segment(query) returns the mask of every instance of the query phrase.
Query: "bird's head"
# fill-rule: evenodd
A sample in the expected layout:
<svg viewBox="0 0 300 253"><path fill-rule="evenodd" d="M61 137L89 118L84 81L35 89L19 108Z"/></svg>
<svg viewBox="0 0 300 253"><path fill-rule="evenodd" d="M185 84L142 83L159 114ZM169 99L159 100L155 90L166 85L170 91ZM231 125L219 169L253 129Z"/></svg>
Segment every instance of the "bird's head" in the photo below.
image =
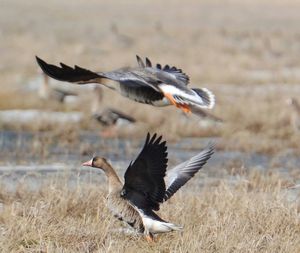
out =
<svg viewBox="0 0 300 253"><path fill-rule="evenodd" d="M105 170L105 167L106 169L108 163L105 158L103 158L95 156L91 159L83 163L82 166L85 166L97 168L104 170Z"/></svg>

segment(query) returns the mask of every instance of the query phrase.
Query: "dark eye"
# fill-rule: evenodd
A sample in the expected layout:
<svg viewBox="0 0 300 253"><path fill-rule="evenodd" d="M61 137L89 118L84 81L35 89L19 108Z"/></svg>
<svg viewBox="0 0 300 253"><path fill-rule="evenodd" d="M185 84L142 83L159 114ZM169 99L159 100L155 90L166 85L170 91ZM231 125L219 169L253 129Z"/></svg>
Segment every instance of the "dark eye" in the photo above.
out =
<svg viewBox="0 0 300 253"><path fill-rule="evenodd" d="M126 190L124 189L123 188L120 194L122 198L123 197L126 195Z"/></svg>

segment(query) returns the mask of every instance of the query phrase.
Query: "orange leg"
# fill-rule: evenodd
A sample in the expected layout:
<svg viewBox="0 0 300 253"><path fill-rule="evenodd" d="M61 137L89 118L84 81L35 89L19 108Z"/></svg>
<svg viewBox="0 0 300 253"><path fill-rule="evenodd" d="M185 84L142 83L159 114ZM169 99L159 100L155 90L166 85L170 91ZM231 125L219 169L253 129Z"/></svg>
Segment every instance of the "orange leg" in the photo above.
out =
<svg viewBox="0 0 300 253"><path fill-rule="evenodd" d="M164 95L173 105L178 106L178 105L171 94L169 93L163 93Z"/></svg>
<svg viewBox="0 0 300 253"><path fill-rule="evenodd" d="M154 238L152 234L149 234L145 236L145 240L146 239L148 243L154 243Z"/></svg>
<svg viewBox="0 0 300 253"><path fill-rule="evenodd" d="M191 111L190 107L186 104L180 104L176 103L176 102L171 94L167 93L164 93L164 96L174 105L178 108L182 109L184 111L182 112L188 113L192 112Z"/></svg>
<svg viewBox="0 0 300 253"><path fill-rule="evenodd" d="M184 105L180 105L179 108L181 108L184 112L188 114L189 113L191 113L191 109L190 108L187 104L182 104Z"/></svg>

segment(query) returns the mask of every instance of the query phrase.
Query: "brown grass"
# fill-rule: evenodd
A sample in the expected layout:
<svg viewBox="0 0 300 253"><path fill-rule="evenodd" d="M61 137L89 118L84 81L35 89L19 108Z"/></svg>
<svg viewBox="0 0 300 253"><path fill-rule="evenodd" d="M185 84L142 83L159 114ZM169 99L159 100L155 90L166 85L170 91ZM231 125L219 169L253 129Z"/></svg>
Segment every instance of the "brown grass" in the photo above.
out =
<svg viewBox="0 0 300 253"><path fill-rule="evenodd" d="M6 125L0 124L0 129L47 131L47 135L34 137L31 150L16 150L14 162L23 163L22 152L26 152L27 157L34 153L43 163L49 156L49 148L58 139L67 152L75 147L83 154L92 154L99 148L79 141L78 137L81 129L97 131L103 129L88 117L89 99L88 91L79 105L72 108L54 101L43 101L37 98L37 91L23 91L27 86L27 82L38 75L34 56L38 55L50 62L57 63L61 61L71 65L75 64L94 70L104 71L135 64L134 54L149 57L153 62L168 63L183 69L191 78L191 86L210 88L216 95L217 103L212 113L224 120L223 126L198 127L199 118L189 117L187 121L176 108L157 108L132 102L107 89L104 93L103 107L116 107L137 118L139 125L131 129L120 129L118 136L144 136L147 131L160 133L168 140L179 140L183 137L192 136L200 137L213 136L221 137L217 145L219 149L273 154L283 152L288 149L300 150L300 135L289 125L290 109L283 103L288 96L300 96L299 2L295 0L283 1L242 1L238 0L220 1L195 0L166 2L155 1L92 1L74 0L71 5L68 1L50 1L46 3L36 0L23 2L16 0L5 0L1 2L0 15L1 56L0 67L0 109L42 109L63 111L80 110L85 112L87 117L81 124L60 127L43 124L17 125L13 123ZM230 161L228 171L241 177L240 181L208 180L203 188L198 186L196 179L161 208L160 215L165 219L184 226L183 232L159 236L157 243L150 245L142 238L111 232L122 225L110 216L105 206L105 188L94 184L80 183L70 188L64 179L45 182L40 191L31 191L28 186L21 183L15 193L7 192L3 184L0 188L0 252L244 252L300 252L299 192L285 189L293 183L272 173L264 175L257 171L247 174L242 160ZM295 168L292 177L299 178L299 168ZM86 92L83 86L81 93ZM0 163L7 164L4 159Z"/></svg>
<svg viewBox="0 0 300 253"><path fill-rule="evenodd" d="M300 50L296 42L300 34L299 27L298 3L292 0L283 4L267 0L262 3L258 1L189 1L184 5L176 1L166 5L151 1L145 1L141 4L93 1L88 4L81 0L74 1L71 8L68 3L50 2L42 6L37 0L31 0L31 8L16 1L6 1L1 13L0 25L7 33L0 48L3 52L0 79L2 83L0 95L0 109L22 108L26 109L35 108L66 111L71 110L88 110L89 104L85 98L76 109L50 101L43 101L36 99L36 92L23 92L27 81L37 75L37 66L34 58L36 54L52 62L62 61L69 64L75 64L95 70L111 70L125 65L136 66L134 55L149 56L154 62L175 64L191 76L191 86L209 87L216 95L217 103L212 113L224 119L224 126L199 127L197 118L184 119L177 108L157 108L132 102L105 88L103 107L119 107L125 112L135 117L142 124L132 130L120 129L118 136L143 136L146 131L157 131L164 134L168 139L179 139L186 136L220 136L223 141L219 146L225 149L236 149L274 154L286 148L299 148L299 134L293 130L289 122L290 112L284 101L286 97L299 96L300 90L297 86L300 80L299 69ZM13 124L2 128L34 130L51 130L54 126L14 126ZM84 129L102 129L88 118L80 125ZM70 7L68 14L60 11L66 5ZM20 3L24 11L21 15L18 11ZM174 25L180 19L180 24ZM77 28L73 29L75 23Z"/></svg>
<svg viewBox="0 0 300 253"><path fill-rule="evenodd" d="M299 252L300 248L299 203L286 201L289 191L283 189L289 184L276 175L265 176L257 172L249 174L243 181L237 182L234 186L221 181L215 186L207 184L203 189L195 188L187 188L179 193L170 201L162 206L160 213L162 217L177 224L185 225L183 232L158 236L158 242L149 245L141 236L134 237L112 231L121 227L120 223L112 218L105 206L105 191L103 187L96 185L79 184L71 189L62 180L46 183L40 191L36 192L28 191L24 185L20 185L15 193L7 193L2 187L0 194L1 203L0 222L1 231L0 246L3 252L200 252Z"/></svg>
<svg viewBox="0 0 300 253"><path fill-rule="evenodd" d="M66 2L52 1L42 6L37 0L31 0L30 8L18 1L6 1L1 11L0 24L6 35L0 46L2 60L0 80L4 88L0 90L0 109L21 108L35 108L68 111L69 110L89 110L89 99L84 99L77 107L73 108L50 101L39 101L35 92L25 93L20 88L26 87L26 82L37 75L37 67L34 56L38 55L50 62L58 63L62 61L68 64L76 64L94 70L105 71L128 65L135 66L135 54L149 57L154 62L174 64L182 69L191 76L191 86L209 87L216 95L217 103L212 113L222 118L225 122L222 127L214 125L204 128L197 125L197 119L184 120L180 112L175 108L157 108L132 102L105 88L104 106L120 108L125 112L136 117L141 124L137 129L121 131L118 136L143 136L146 131L156 131L164 134L170 139L179 139L186 136L217 136L222 137L224 148L269 153L273 154L287 148L299 148L299 134L294 132L289 123L290 112L284 102L287 97L299 95L300 67L300 51L297 42L300 32L298 24L300 22L298 13L299 3L292 0L284 3L269 1L199 1L190 0L183 5L177 1L167 4L161 4L157 1L130 2L126 3L93 1L88 4L81 0L75 0L71 5ZM36 126L16 126L12 123L1 128L48 130L54 128L46 125ZM102 129L88 118L81 126L84 129ZM61 11L68 6L68 12ZM87 92L82 88L81 93ZM18 12L23 8L23 13Z"/></svg>
<svg viewBox="0 0 300 253"><path fill-rule="evenodd" d="M129 101L106 89L104 95L103 107L108 106L120 109L126 113L135 117L138 122L135 126L127 128L125 127L118 128L117 132L117 136L122 137L143 137L147 131L162 133L169 140L179 140L184 137L221 137L219 144L219 148L230 150L237 150L248 151L271 154L275 154L286 149L299 149L300 137L298 131L295 131L290 123L291 109L286 103L284 99L294 95L292 94L298 91L297 86L291 85L290 90L283 87L276 88L272 85L264 86L254 85L250 88L246 87L242 88L235 88L231 85L221 86L217 92L217 104L212 113L222 118L225 123L218 124L211 122L206 126L199 125L204 120L192 115L185 117L181 111L174 107L158 108ZM37 131L48 131L50 135L59 133L65 136L71 131L90 130L99 132L104 129L93 119L89 115L90 102L85 100L72 110L83 111L86 116L81 123L75 125L72 123L61 126L54 124L40 122L36 124L29 123L20 125L13 122L7 125L0 124L2 129L7 129ZM24 102L22 98L24 94L12 92L2 93L3 101L14 101L6 104L3 102L3 109L28 108L36 108L44 110L63 111L67 112L71 109L66 105L62 105L57 102L51 101L44 101L37 99L33 95L29 95L29 99ZM251 97L246 95L251 93Z"/></svg>

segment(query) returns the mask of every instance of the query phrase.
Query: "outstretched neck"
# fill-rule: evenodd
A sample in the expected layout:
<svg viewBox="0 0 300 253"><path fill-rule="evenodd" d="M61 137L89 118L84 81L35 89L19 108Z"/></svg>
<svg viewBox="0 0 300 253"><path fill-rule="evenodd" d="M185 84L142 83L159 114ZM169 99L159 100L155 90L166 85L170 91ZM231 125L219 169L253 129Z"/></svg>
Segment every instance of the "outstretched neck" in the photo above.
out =
<svg viewBox="0 0 300 253"><path fill-rule="evenodd" d="M117 174L113 168L109 163L104 163L102 167L108 179L108 187L109 193L110 193L116 190L119 190L122 186L121 180L119 178Z"/></svg>

